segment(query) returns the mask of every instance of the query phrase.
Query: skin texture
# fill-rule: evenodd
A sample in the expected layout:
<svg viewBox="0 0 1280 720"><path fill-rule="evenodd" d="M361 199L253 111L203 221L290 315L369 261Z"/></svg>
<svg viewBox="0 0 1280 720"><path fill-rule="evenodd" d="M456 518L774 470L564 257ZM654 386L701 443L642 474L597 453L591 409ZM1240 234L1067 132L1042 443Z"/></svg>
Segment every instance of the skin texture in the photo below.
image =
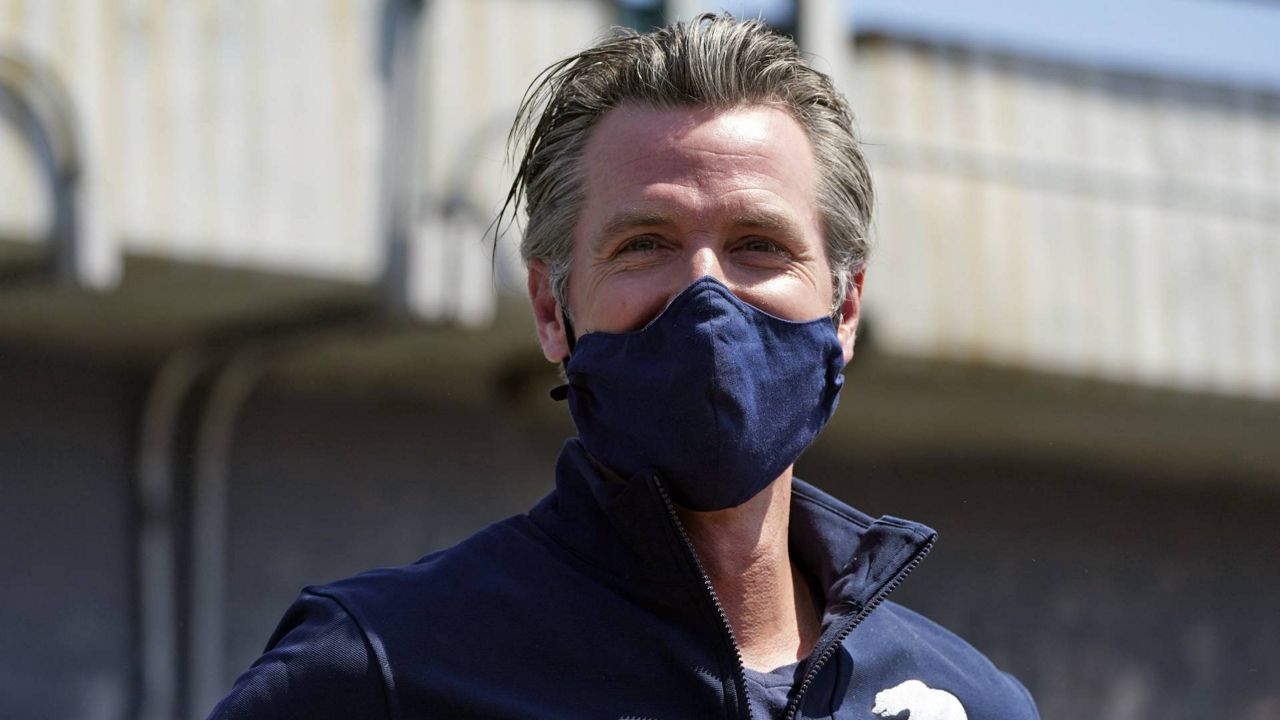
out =
<svg viewBox="0 0 1280 720"><path fill-rule="evenodd" d="M578 335L594 331L623 332L638 329L658 314L674 296L702 276L713 276L746 302L786 320L809 320L830 315L833 288L816 196L818 176L810 143L801 126L785 111L757 104L719 112L700 108L657 109L624 105L609 111L592 132L584 157L586 196L575 230L568 289L569 310ZM792 468L788 469L767 488L742 506L708 513L678 510L733 628L746 666L766 671L807 656L819 634L820 602L794 570L787 545ZM535 259L529 266L529 290L541 346L548 361L560 362L570 355L560 307L551 292L545 264ZM850 292L840 306L837 332L847 361L852 357L860 306L862 272L853 275Z"/></svg>

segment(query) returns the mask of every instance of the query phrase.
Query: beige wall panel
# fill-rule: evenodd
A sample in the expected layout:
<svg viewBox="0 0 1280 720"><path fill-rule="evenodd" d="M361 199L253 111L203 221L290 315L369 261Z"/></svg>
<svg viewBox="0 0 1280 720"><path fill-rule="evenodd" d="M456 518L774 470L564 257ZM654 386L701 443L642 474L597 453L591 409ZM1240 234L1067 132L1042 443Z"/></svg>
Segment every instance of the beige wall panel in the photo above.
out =
<svg viewBox="0 0 1280 720"><path fill-rule="evenodd" d="M859 49L854 97L880 199L866 303L877 337L892 352L1038 368L1079 375L1280 398L1280 135L1280 96L1136 78L881 39ZM110 234L128 250L188 260L370 282L384 263L378 205L383 124L382 89L376 66L380 2L317 0L304 12L291 0L0 0L0 42L32 52L52 65L67 82L82 119L90 198L101 208ZM422 221L411 252L419 305L483 320L492 309L494 289L483 233L506 191L505 135L520 96L539 69L599 37L614 19L611 4L602 0L439 0L428 4L423 33L421 140ZM0 135L0 227L31 227L48 213L29 158L9 131ZM514 231L499 257L499 281L519 289Z"/></svg>
<svg viewBox="0 0 1280 720"><path fill-rule="evenodd" d="M978 141L977 148L994 154L1007 156L1015 154L1016 148L1013 143L1016 136L1013 129L1016 116L1017 85L1006 63L984 54L976 54L971 57L970 72L972 76L971 92L974 98Z"/></svg>
<svg viewBox="0 0 1280 720"><path fill-rule="evenodd" d="M1108 369L1124 367L1122 328L1126 309L1123 287L1126 281L1116 272L1119 257L1113 220L1114 204L1104 196L1087 196L1083 199L1082 224L1076 238L1079 248L1079 277L1091 281L1077 286L1076 292L1082 293L1079 303L1082 311L1074 314L1082 372L1096 377L1106 377L1112 374Z"/></svg>
<svg viewBox="0 0 1280 720"><path fill-rule="evenodd" d="M451 280L432 285L439 291L463 293L490 310L495 289L485 232L501 206L512 174L506 163L506 137L522 94L538 71L565 55L584 47L603 34L614 20L610 4L596 0L494 0L482 3L465 0L441 0L430 5L426 30L424 80L429 105L425 107L424 196L430 206L423 211L429 213L446 200L463 201L465 212L449 221L447 228L429 223L415 240L428 253L441 253L443 248L427 249L428 245L448 244L461 267ZM497 281L512 291L519 291L521 268L516 252L519 232L514 228L507 235L499 255Z"/></svg>
<svg viewBox="0 0 1280 720"><path fill-rule="evenodd" d="M1107 117L1102 129L1107 150L1103 160L1111 163L1109 169L1125 175L1150 176L1154 169L1151 143L1149 114L1153 111L1149 87L1134 81L1119 82L1113 81L1103 88L1104 92L1103 112Z"/></svg>
<svg viewBox="0 0 1280 720"><path fill-rule="evenodd" d="M1013 127L1015 152L1018 157L1034 156L1045 161L1062 162L1063 158L1059 148L1066 143L1058 141L1057 137L1065 135L1065 119L1060 109L1061 98L1047 82L1028 83L1025 76L1027 69L1024 63L1016 61L1013 69L1021 81L1016 97Z"/></svg>
<svg viewBox="0 0 1280 720"><path fill-rule="evenodd" d="M1264 98L1254 98L1253 104L1255 129L1252 135L1255 139L1248 153L1258 165L1259 190L1276 194L1276 188L1280 188L1280 95Z"/></svg>
<svg viewBox="0 0 1280 720"><path fill-rule="evenodd" d="M923 189L922 195L931 199L929 207L922 209L919 226L921 250L917 255L918 268L913 286L928 286L931 306L928 341L933 353L943 357L958 357L964 355L961 343L965 336L963 325L974 310L969 302L967 290L974 278L968 275L961 253L966 250L958 236L959 225L954 218L966 216L958 184L950 177L935 174L922 176L918 182Z"/></svg>
<svg viewBox="0 0 1280 720"><path fill-rule="evenodd" d="M0 0L0 37L51 64L70 88L77 109L89 172L87 197L103 212L110 233L129 250L175 258L359 280L373 278L382 259L375 209L381 98L375 63L379 4L350 0L311 3L304 12L290 0L169 2L164 0ZM12 161L6 161L0 173L11 173Z"/></svg>
<svg viewBox="0 0 1280 720"><path fill-rule="evenodd" d="M1135 328L1131 341L1127 363L1121 365L1121 369L1130 368L1138 381L1159 385L1169 381L1168 363L1170 359L1166 347L1166 341L1168 320L1160 293L1166 247L1164 232L1167 217L1164 208L1146 204L1135 204L1125 207L1124 214L1127 220L1120 228L1129 235L1133 268L1132 274L1126 279L1132 289L1132 305L1130 310Z"/></svg>
<svg viewBox="0 0 1280 720"><path fill-rule="evenodd" d="M854 80L859 99L853 108L859 127L864 133L869 128L877 128L883 131L900 126L908 115L907 107L911 94L899 91L896 85L902 75L901 66L907 55L907 49L885 42L873 42L859 50L862 61L854 65Z"/></svg>
<svg viewBox="0 0 1280 720"><path fill-rule="evenodd" d="M1242 278L1242 285L1247 298L1245 315L1248 319L1245 329L1247 342L1242 350L1248 359L1244 385L1258 390L1261 395L1280 396L1280 290L1276 280L1280 275L1280 247L1274 229L1254 226L1247 232L1248 269Z"/></svg>
<svg viewBox="0 0 1280 720"><path fill-rule="evenodd" d="M1077 375L1243 395L1277 397L1280 315L1274 284L1280 273L1274 259L1280 239L1280 100L1259 93L1115 76L1024 61L998 60L904 43L874 41L860 54L859 79L878 106L862 109L881 200L878 271L894 280L891 289L870 294L882 341L894 352L1026 366Z"/></svg>
<svg viewBox="0 0 1280 720"><path fill-rule="evenodd" d="M886 347L896 351L927 355L933 351L933 297L937 290L925 281L931 275L923 269L931 266L934 261L925 242L924 212L917 201L924 187L921 174L893 165L885 165L878 175L878 185L895 188L892 192L882 193L878 213L879 230L865 294L868 317L874 324L875 338Z"/></svg>
<svg viewBox="0 0 1280 720"><path fill-rule="evenodd" d="M452 192L460 189L483 196L481 203L491 209L500 197L500 186L510 179L503 166L506 133L523 92L539 70L554 61L589 44L607 29L614 18L606 3L595 0L495 0L491 2L441 0L432 4L428 18L426 83L431 101L428 113L426 184L436 192Z"/></svg>

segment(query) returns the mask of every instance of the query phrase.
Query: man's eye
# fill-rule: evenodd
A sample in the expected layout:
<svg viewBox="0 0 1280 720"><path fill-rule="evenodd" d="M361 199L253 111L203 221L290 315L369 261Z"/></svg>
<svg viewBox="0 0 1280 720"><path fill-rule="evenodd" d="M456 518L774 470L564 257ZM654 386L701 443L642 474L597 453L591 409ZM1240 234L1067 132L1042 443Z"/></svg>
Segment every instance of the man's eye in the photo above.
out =
<svg viewBox="0 0 1280 720"><path fill-rule="evenodd" d="M642 252L653 251L659 249L660 245L658 238L651 236L640 236L626 241L618 251L623 253L630 252Z"/></svg>
<svg viewBox="0 0 1280 720"><path fill-rule="evenodd" d="M766 238L755 237L746 239L740 246L741 250L749 252L758 253L787 254L787 252L782 246L775 242Z"/></svg>

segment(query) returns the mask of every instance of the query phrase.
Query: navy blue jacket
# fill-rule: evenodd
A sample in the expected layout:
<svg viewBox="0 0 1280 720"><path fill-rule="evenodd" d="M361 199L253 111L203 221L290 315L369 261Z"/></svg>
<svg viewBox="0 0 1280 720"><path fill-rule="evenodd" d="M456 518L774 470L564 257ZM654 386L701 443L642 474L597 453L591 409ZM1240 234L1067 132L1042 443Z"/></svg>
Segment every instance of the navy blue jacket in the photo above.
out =
<svg viewBox="0 0 1280 720"><path fill-rule="evenodd" d="M684 532L660 476L643 472L624 483L603 479L577 441L569 441L558 462L556 489L526 514L494 524L457 545L404 567L376 570L325 586L307 588L286 614L261 655L210 717L228 720L246 718L749 718L743 670L730 626ZM917 720L1019 720L1038 718L1034 704L1020 684L955 635L919 615L884 599L931 548L936 533L922 525L889 517L874 520L797 479L793 491L790 534L792 558L827 593L822 635L790 695L789 718L906 718Z"/></svg>

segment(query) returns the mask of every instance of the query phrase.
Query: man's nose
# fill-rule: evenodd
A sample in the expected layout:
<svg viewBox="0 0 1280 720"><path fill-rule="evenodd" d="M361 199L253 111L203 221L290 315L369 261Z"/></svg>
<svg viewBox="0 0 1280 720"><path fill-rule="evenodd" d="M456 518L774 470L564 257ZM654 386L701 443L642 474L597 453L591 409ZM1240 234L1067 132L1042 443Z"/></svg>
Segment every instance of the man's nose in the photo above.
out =
<svg viewBox="0 0 1280 720"><path fill-rule="evenodd" d="M710 276L724 284L728 284L720 258L715 249L711 247L700 247L692 249L686 270L687 276L683 278L683 288L703 277Z"/></svg>

